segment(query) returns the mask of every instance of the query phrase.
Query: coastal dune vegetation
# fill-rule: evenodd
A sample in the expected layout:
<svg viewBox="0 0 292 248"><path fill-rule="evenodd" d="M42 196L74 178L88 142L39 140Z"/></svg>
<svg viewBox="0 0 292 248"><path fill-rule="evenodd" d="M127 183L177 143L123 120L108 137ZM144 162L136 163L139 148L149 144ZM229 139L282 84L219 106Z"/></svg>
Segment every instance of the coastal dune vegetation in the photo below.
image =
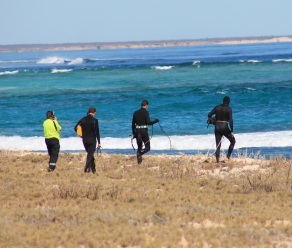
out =
<svg viewBox="0 0 292 248"><path fill-rule="evenodd" d="M173 155L157 154L143 156L143 163L137 166L136 155L108 154L104 152L95 156L96 160L97 174L83 173L87 153L61 153L55 172L47 172L48 155L44 153L37 153L22 151L9 151L1 150L0 155L0 205L0 247L179 247L292 247L292 162L290 158L280 157L265 158L259 154L235 154L230 162L216 164L213 154L188 155L184 154Z"/></svg>

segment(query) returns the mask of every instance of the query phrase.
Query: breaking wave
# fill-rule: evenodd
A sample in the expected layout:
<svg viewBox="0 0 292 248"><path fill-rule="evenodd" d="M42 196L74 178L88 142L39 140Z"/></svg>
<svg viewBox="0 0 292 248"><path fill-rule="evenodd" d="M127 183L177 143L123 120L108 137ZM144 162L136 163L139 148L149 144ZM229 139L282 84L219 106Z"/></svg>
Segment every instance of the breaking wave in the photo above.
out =
<svg viewBox="0 0 292 248"><path fill-rule="evenodd" d="M0 76L3 75L11 75L16 74L20 71L16 70L13 70L15 71L10 71L0 72Z"/></svg>
<svg viewBox="0 0 292 248"><path fill-rule="evenodd" d="M51 73L64 73L73 71L73 69L52 69Z"/></svg>
<svg viewBox="0 0 292 248"><path fill-rule="evenodd" d="M171 144L167 136L156 136L151 139L151 149L154 150L170 150L168 149L184 151L185 150L213 150L216 148L214 134L208 134L206 135L197 135L175 136L170 136ZM266 147L292 147L292 131L278 131L276 132L239 133L235 135L236 141L236 149L242 148L255 147L261 148ZM0 136L0 149L9 150L46 151L46 146L43 137ZM105 149L132 149L130 138L120 138L107 137L100 140L104 150ZM61 138L60 142L61 146L61 150L71 151L84 150L82 140L78 137L68 137L66 138ZM227 139L223 138L222 143L222 149L228 149L229 143ZM134 145L136 148L136 144L134 141Z"/></svg>

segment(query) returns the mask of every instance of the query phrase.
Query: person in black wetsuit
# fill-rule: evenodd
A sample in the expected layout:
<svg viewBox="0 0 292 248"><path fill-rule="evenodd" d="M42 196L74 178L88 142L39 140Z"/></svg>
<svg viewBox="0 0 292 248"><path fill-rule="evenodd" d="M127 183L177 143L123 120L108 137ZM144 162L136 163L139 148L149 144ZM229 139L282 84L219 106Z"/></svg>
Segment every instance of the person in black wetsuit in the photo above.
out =
<svg viewBox="0 0 292 248"><path fill-rule="evenodd" d="M233 124L232 109L229 107L230 99L227 95L223 99L223 104L221 104L215 107L214 108L208 115L208 119L215 115L216 120L215 124L215 128L216 150L216 162L219 163L220 154L221 142L223 136L224 136L230 141L230 145L228 149L227 158L230 159L230 157L236 142L235 139L233 132ZM229 122L229 126L228 128L228 124Z"/></svg>
<svg viewBox="0 0 292 248"><path fill-rule="evenodd" d="M87 153L87 157L86 164L84 170L85 173L91 173L89 172L95 173L96 171L94 155L95 149L100 149L101 146L100 141L100 137L98 120L95 117L96 113L96 109L94 107L90 107L88 111L88 113L85 117L78 121L74 128L75 132L77 132L77 126L80 124L82 128L82 139L84 147ZM98 141L98 146L97 144Z"/></svg>
<svg viewBox="0 0 292 248"><path fill-rule="evenodd" d="M141 164L142 160L142 155L150 151L150 141L148 133L148 125L152 125L160 121L157 119L153 120L155 121L150 121L150 118L148 110L147 112L148 106L148 102L147 100L143 100L141 104L141 108L138 110L134 112L132 120L132 131L133 135L136 139L138 148L137 153L137 158L138 164ZM145 147L144 150L143 148L142 150L143 142Z"/></svg>

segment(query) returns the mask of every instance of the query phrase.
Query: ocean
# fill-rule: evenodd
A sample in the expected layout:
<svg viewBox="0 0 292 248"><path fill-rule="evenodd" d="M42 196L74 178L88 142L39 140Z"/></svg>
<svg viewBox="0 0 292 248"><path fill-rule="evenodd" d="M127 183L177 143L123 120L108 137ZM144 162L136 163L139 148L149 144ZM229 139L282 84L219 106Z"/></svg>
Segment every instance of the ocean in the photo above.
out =
<svg viewBox="0 0 292 248"><path fill-rule="evenodd" d="M160 123L148 128L151 139L151 150L149 154L161 153L170 154L184 153L188 154L213 153L215 148L214 127L206 124L208 114L216 105L221 104L224 96L228 95L231 99L230 105L233 110L234 128L236 143L233 156L243 154L271 156L278 155L291 158L292 138L291 112L292 108L292 43L270 43L268 44L221 45L208 45L189 47L101 50L5 53L0 53L0 102L1 110L0 149L9 150L46 151L42 125L47 110L53 110L63 129L61 135L61 152L75 152L84 150L81 139L77 136L73 129L78 120L85 116L88 108L92 106L96 108L101 134L101 144L104 152L112 153L135 154L131 144L131 124L133 112L140 108L141 101L145 99L149 100L149 111L151 119L159 118ZM222 153L226 152L229 144L227 139L222 140Z"/></svg>

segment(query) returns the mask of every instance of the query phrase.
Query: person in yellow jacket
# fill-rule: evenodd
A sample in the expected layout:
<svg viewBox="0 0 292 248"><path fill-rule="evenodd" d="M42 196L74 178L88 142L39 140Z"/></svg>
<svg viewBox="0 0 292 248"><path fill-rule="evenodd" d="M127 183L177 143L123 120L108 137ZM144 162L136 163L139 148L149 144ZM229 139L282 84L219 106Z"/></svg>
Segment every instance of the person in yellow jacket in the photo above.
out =
<svg viewBox="0 0 292 248"><path fill-rule="evenodd" d="M48 171L50 172L55 170L58 157L60 149L60 141L59 143L60 137L61 127L57 120L56 115L55 117L53 111L47 111L46 115L47 119L43 122L43 126L45 141L47 148L49 156L50 156L49 163Z"/></svg>

